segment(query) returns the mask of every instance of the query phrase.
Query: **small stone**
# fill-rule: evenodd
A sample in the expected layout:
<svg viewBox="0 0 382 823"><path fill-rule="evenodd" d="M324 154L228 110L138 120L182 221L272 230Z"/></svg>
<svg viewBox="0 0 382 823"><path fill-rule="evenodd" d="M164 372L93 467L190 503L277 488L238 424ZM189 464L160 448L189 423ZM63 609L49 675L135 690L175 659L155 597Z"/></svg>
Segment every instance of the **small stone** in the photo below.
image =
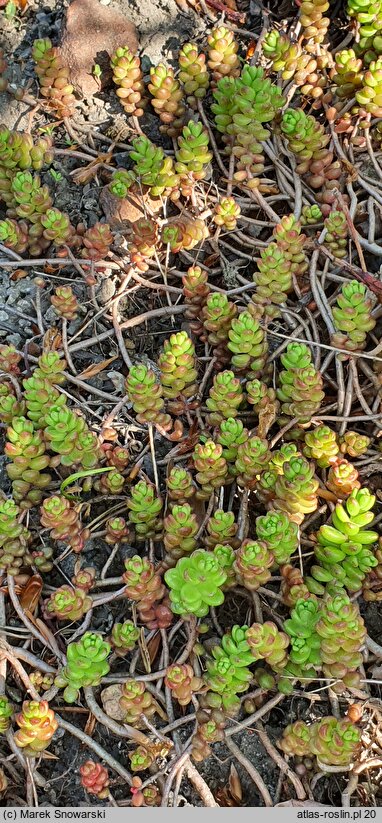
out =
<svg viewBox="0 0 382 823"><path fill-rule="evenodd" d="M115 231L128 232L131 226L139 219L146 217L145 204L148 208L149 212L156 213L161 209L161 203L159 198L153 199L146 193L142 195L140 192L129 191L126 197L122 199L112 194L107 186L102 189L99 199L99 202L102 208L110 228Z"/></svg>
<svg viewBox="0 0 382 823"><path fill-rule="evenodd" d="M106 88L111 82L112 74L110 67L110 58L116 49L121 46L128 46L134 55L138 48L136 28L124 14L100 4L99 0L73 0L67 10L61 38L61 54L65 63L69 68L71 82L77 91L82 93L85 97L98 93L100 89L100 82L102 88ZM101 67L101 78L93 77L93 70L96 63Z"/></svg>

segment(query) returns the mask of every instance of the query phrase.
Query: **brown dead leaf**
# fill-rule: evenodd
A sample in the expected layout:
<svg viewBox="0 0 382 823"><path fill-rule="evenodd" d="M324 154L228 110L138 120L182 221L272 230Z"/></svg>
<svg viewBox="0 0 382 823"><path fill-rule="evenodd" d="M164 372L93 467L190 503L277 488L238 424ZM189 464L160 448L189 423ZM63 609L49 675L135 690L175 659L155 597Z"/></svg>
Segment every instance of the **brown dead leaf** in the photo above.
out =
<svg viewBox="0 0 382 823"><path fill-rule="evenodd" d="M24 611L28 611L34 614L38 605L43 586L43 582L41 576L36 574L31 576L22 591L20 598L20 604Z"/></svg>
<svg viewBox="0 0 382 823"><path fill-rule="evenodd" d="M100 154L86 166L80 169L74 170L71 174L73 181L78 184L83 184L87 183L93 179L104 164L108 165L112 160L113 156L111 152L104 154Z"/></svg>
<svg viewBox="0 0 382 823"><path fill-rule="evenodd" d="M104 712L111 718L121 723L125 722L126 712L121 707L119 702L122 695L122 684L112 684L101 691L101 700Z"/></svg>
<svg viewBox="0 0 382 823"><path fill-rule="evenodd" d="M236 801L232 796L228 788L229 787L220 787L215 793L215 798L220 807L237 807L242 805Z"/></svg>
<svg viewBox="0 0 382 823"><path fill-rule="evenodd" d="M237 771L233 763L231 765L229 777L229 789L232 796L234 800L236 800L239 804L242 800L242 788L240 779Z"/></svg>
<svg viewBox="0 0 382 823"><path fill-rule="evenodd" d="M161 636L158 631L148 642L146 646L150 662L151 665L156 658L160 648L161 648Z"/></svg>
<svg viewBox="0 0 382 823"><path fill-rule="evenodd" d="M90 712L85 725L84 731L88 736L92 737L96 724L97 721L95 716Z"/></svg>
<svg viewBox="0 0 382 823"><path fill-rule="evenodd" d="M58 329L54 327L50 327L46 332L43 339L43 351L56 351L62 349L62 338L60 333Z"/></svg>
<svg viewBox="0 0 382 823"><path fill-rule="evenodd" d="M78 377L84 380L89 379L97 375L101 372L118 358L117 354L98 363L95 363L91 365L78 375Z"/></svg>
<svg viewBox="0 0 382 823"><path fill-rule="evenodd" d="M265 440L270 429L274 422L276 418L279 407L278 401L268 403L265 409L260 409L259 414L259 420L258 429L257 433L259 438Z"/></svg>

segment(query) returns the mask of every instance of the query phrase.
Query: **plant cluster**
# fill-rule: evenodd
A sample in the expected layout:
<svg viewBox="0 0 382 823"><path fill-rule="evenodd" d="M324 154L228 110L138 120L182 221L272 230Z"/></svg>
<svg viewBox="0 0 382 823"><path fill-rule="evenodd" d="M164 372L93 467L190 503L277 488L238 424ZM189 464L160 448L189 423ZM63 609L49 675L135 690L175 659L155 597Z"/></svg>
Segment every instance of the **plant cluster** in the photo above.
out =
<svg viewBox="0 0 382 823"><path fill-rule="evenodd" d="M36 282L37 335L19 351L12 343L0 345L0 423L3 431L6 484L0 503L0 593L7 611L1 648L16 679L0 698L0 731L31 759L47 749L61 720L60 705L73 704L129 743L126 752L134 778L118 763L119 774L131 787L131 806L158 805L169 784L162 781L182 756L179 728L192 720L186 743L193 762L200 763L243 722L243 714L326 689L340 715L290 722L278 743L281 753L298 758L294 786L311 768L348 770L364 744L353 716L342 717L343 704L375 692L364 646L379 657L378 643L368 640L365 602L382 600L382 551L374 479L381 449L380 284L370 257L380 253L374 198L379 203L382 99L382 8L379 2L348 0L346 12L354 24L355 41L331 54L327 0L302 0L297 9L297 31L271 28L260 35L253 62L228 24L212 26L205 44L183 43L176 65L146 65L122 43L111 57L112 80L131 132L121 167L113 144L72 179L105 185L105 198L130 216L116 230L114 223L77 224L56 206L55 190L46 172L57 152L83 162L81 151L55 148L53 138L0 128L0 243L11 261L41 257L44 270ZM48 38L35 41L32 52L43 105L66 129L77 100L59 49ZM110 803L116 761L87 730L80 733L100 759L83 761L78 771L84 791ZM11 646L20 621L34 639L31 647ZM148 110L162 133L158 145L145 134ZM364 150L378 177L376 186L358 157ZM55 326L46 330L40 309L48 301ZM151 294L138 317L131 294ZM103 286L118 289L105 308ZM145 323L145 333L129 340L130 329ZM24 685L29 699L14 707ZM195 775L194 767L184 760L184 774Z"/></svg>

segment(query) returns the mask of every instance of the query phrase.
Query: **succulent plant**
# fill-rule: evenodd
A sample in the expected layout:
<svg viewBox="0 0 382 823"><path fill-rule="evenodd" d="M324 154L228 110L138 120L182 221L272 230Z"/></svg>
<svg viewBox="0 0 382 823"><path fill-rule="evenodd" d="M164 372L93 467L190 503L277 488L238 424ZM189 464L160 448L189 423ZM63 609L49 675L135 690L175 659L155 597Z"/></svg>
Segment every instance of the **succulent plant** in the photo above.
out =
<svg viewBox="0 0 382 823"><path fill-rule="evenodd" d="M69 69L64 64L58 48L52 46L52 41L48 38L33 41L32 56L35 63L35 71L38 77L42 96L48 100L48 105L57 115L60 118L70 117L73 113L76 103L73 86L69 82Z"/></svg>
<svg viewBox="0 0 382 823"><path fill-rule="evenodd" d="M238 477L239 484L249 489L255 488L260 474L268 468L270 457L270 451L267 441L258 437L254 436L249 438L239 446L235 466Z"/></svg>
<svg viewBox="0 0 382 823"><path fill-rule="evenodd" d="M231 327L231 324L237 313L237 308L235 304L229 301L225 294L215 292L207 296L205 303L202 308L201 316L203 325L208 343L213 347L214 353L218 363L226 363L229 359L229 355L227 347L228 339L228 334Z"/></svg>
<svg viewBox="0 0 382 823"><path fill-rule="evenodd" d="M44 674L36 670L30 674L30 679L33 684L35 688L39 693L42 691L46 691L50 689L54 683L54 677L48 674Z"/></svg>
<svg viewBox="0 0 382 823"><path fill-rule="evenodd" d="M281 72L281 76L283 80L289 80L294 76L299 64L299 58L301 54L301 48L296 44L292 44L288 36L275 29L272 29L266 33L262 43L262 50L266 58L270 59L273 72Z"/></svg>
<svg viewBox="0 0 382 823"><path fill-rule="evenodd" d="M163 351L159 358L159 367L161 371L160 381L163 391L163 395L166 399L175 400L181 397L188 398L197 393L197 386L195 382L197 375L195 352L194 346L186 331L182 331L171 335L169 339L164 342Z"/></svg>
<svg viewBox="0 0 382 823"><path fill-rule="evenodd" d="M239 583L249 590L254 591L264 584L270 579L271 575L270 569L274 563L274 558L266 543L247 539L241 545L237 551L234 566Z"/></svg>
<svg viewBox="0 0 382 823"><path fill-rule="evenodd" d="M294 457L300 456L297 447L295 443L291 442L286 442L277 450L271 452L270 464L270 468L275 471L277 475L283 474L283 467L285 463L290 461Z"/></svg>
<svg viewBox="0 0 382 823"><path fill-rule="evenodd" d="M223 77L237 77L240 73L240 63L237 54L238 48L238 44L234 37L233 32L223 26L214 27L208 37L208 67L211 71L214 85Z"/></svg>
<svg viewBox="0 0 382 823"><path fill-rule="evenodd" d="M313 666L319 667L321 663L321 658L320 647L321 641L316 629L318 621L320 617L320 608L316 598L298 599L294 607L291 611L291 617L285 621L284 628L290 638L291 648L289 654L289 660L300 667L309 668Z"/></svg>
<svg viewBox="0 0 382 823"><path fill-rule="evenodd" d="M60 463L64 466L78 466L84 469L94 468L98 464L101 454L97 436L90 431L84 418L79 416L73 411L67 407L54 404L48 410L45 417L44 435L50 450L60 455Z"/></svg>
<svg viewBox="0 0 382 823"><path fill-rule="evenodd" d="M127 507L129 511L129 522L134 525L137 540L156 539L160 539L162 527L160 516L162 508L162 499L156 496L154 486L144 481L140 481L131 488L131 495L127 500Z"/></svg>
<svg viewBox="0 0 382 823"><path fill-rule="evenodd" d="M19 364L22 358L21 354L19 354L13 345L0 344L0 371L17 376L20 374Z"/></svg>
<svg viewBox="0 0 382 823"><path fill-rule="evenodd" d="M110 62L113 73L113 80L117 88L116 93L119 98L124 109L127 114L139 117L143 114L145 100L144 99L144 89L143 74L141 69L140 60L138 56L132 54L128 46L120 46L113 54Z"/></svg>
<svg viewBox="0 0 382 823"><path fill-rule="evenodd" d="M362 435L354 431L346 431L344 435L340 439L340 452L343 454L347 454L353 458L360 457L366 453L371 441L369 437L365 435Z"/></svg>
<svg viewBox="0 0 382 823"><path fill-rule="evenodd" d="M296 170L299 175L307 175L307 182L313 189L322 190L316 195L323 215L328 216L335 201L334 189L338 186L338 182L341 175L341 167L339 161L334 160L333 152L327 148L330 138L325 132L324 126L317 121L313 116L307 114L301 109L286 109L283 114L281 122L281 130L287 141L288 147L296 157L297 163Z"/></svg>
<svg viewBox="0 0 382 823"><path fill-rule="evenodd" d="M33 175L28 171L18 171L14 175L11 181L11 190L14 200L14 204L12 208L8 210L8 216L28 220L33 223L39 222L40 215L44 213L54 205L47 185L41 186L41 177L37 174Z"/></svg>
<svg viewBox="0 0 382 823"><path fill-rule="evenodd" d="M348 228L345 214L341 211L332 210L323 223L326 230L325 243L334 256L341 259L347 257L347 248Z"/></svg>
<svg viewBox="0 0 382 823"><path fill-rule="evenodd" d="M254 661L263 660L276 672L282 671L287 661L287 648L289 644L289 638L284 632L280 632L276 625L272 621L267 621L262 624L258 623L253 624L246 630L246 640L249 645L251 652Z"/></svg>
<svg viewBox="0 0 382 823"><path fill-rule="evenodd" d="M146 136L142 135L132 141L133 150L129 153L134 165L133 173L143 186L148 186L151 197L157 197L165 193L171 194L171 191L176 189L179 183L179 179L174 170L172 158L165 156L162 148L154 145ZM132 181L132 177L131 172L125 172L123 177L122 186L122 195L124 197ZM117 195L121 196L121 192L117 192L121 187L121 179L117 178L117 190L112 185L112 192Z"/></svg>
<svg viewBox="0 0 382 823"><path fill-rule="evenodd" d="M195 551L188 557L184 557L179 560L175 567L165 572L165 581L170 590L170 598L172 611L176 614L192 615L203 617L207 614L210 607L221 605L225 599L221 589L228 577L215 556L209 552L200 549Z"/></svg>
<svg viewBox="0 0 382 823"><path fill-rule="evenodd" d="M45 135L36 140L28 133L8 129L2 125L0 133L0 166L6 169L13 169L17 168L22 170L31 169L38 171L45 165L50 165L54 158L52 137Z"/></svg>
<svg viewBox="0 0 382 823"><path fill-rule="evenodd" d="M206 172L206 168L210 162L213 156L209 149L209 138L208 133L201 123L190 120L187 125L183 127L182 133L177 137L178 149L175 153L176 160L175 167L175 171L179 175L182 192L185 196L190 196L195 182L204 179Z"/></svg>
<svg viewBox="0 0 382 823"><path fill-rule="evenodd" d="M203 241L208 237L208 230L206 224L202 219L196 218L182 217L184 218L177 218L163 227L161 235L161 242L169 247L171 251L175 254L182 250L190 250Z"/></svg>
<svg viewBox="0 0 382 823"><path fill-rule="evenodd" d="M331 18L324 17L324 13L329 9L329 4L328 0L302 0L299 9L299 20L303 29L304 38L307 42L307 47L308 51L314 52L314 46L320 44L324 41Z"/></svg>
<svg viewBox="0 0 382 823"><path fill-rule="evenodd" d="M335 53L335 66L331 71L332 79L336 86L336 97L341 100L354 97L356 92L362 87L363 75L363 61L357 57L354 49L345 49Z"/></svg>
<svg viewBox="0 0 382 823"><path fill-rule="evenodd" d="M228 471L230 475L236 476L237 472L236 463L239 446L243 445L248 439L249 435L248 430L244 428L243 424L240 420L231 417L221 421L217 435L217 441L223 448L222 454L228 465Z"/></svg>
<svg viewBox="0 0 382 823"><path fill-rule="evenodd" d="M311 752L313 725L309 726L300 720L289 725L284 729L282 738L278 742L278 746L286 755L293 756L303 757L308 756Z"/></svg>
<svg viewBox="0 0 382 823"><path fill-rule="evenodd" d="M137 177L134 171L122 168L118 168L113 173L109 188L110 192L116 197L123 199L127 196L130 188L136 183ZM151 145L154 151L155 147L147 139L147 145ZM158 147L159 153L160 155L160 150ZM163 155L161 155L163 159Z"/></svg>
<svg viewBox="0 0 382 823"><path fill-rule="evenodd" d="M353 491L344 503L338 503L332 515L332 525L325 524L321 526L317 534L317 544L315 548L315 555L319 565L313 565L311 569L311 578L306 579L310 589L320 595L324 593L324 584L331 582L336 582L350 591L356 591L361 588L364 579L371 568L377 566L377 560L372 549L378 538L378 532L366 528L375 519L372 510L376 498L364 487Z"/></svg>
<svg viewBox="0 0 382 823"><path fill-rule="evenodd" d="M92 605L92 601L84 590L80 588L73 588L69 585L63 585L57 589L46 602L45 606L47 614L61 620L78 621L88 612Z"/></svg>
<svg viewBox="0 0 382 823"><path fill-rule="evenodd" d="M67 364L65 360L59 356L58 352L52 351L44 351L38 360L38 364L33 372L33 376L41 379L48 380L53 385L59 385L65 382L66 379L64 373Z"/></svg>
<svg viewBox="0 0 382 823"><path fill-rule="evenodd" d="M228 231L234 231L237 225L237 221L241 212L240 207L233 197L222 197L216 204L214 208L213 222L219 227L221 227Z"/></svg>
<svg viewBox="0 0 382 823"><path fill-rule="evenodd" d="M56 495L45 499L42 504L40 511L41 525L50 530L51 538L65 543L70 546L75 553L81 552L90 533L88 529L82 527L77 509L69 500L62 496Z"/></svg>
<svg viewBox="0 0 382 823"><path fill-rule="evenodd" d="M16 502L20 503L21 508L29 508L39 503L42 497L42 491L51 483L51 475L44 471L50 464L50 459L45 452L45 445L41 432L35 431L32 422L23 417L12 419L12 423L7 429L7 440L4 450L6 455L11 462L6 468L7 473L12 482L13 496Z"/></svg>
<svg viewBox="0 0 382 823"><path fill-rule="evenodd" d="M140 631L131 620L126 620L122 623L114 623L109 641L115 654L122 657L126 656L131 651L135 648L137 642L140 635Z"/></svg>
<svg viewBox="0 0 382 823"><path fill-rule="evenodd" d="M113 495L120 495L123 491L125 484L125 477L115 469L99 476L94 483L94 488L102 494L106 496Z"/></svg>
<svg viewBox="0 0 382 823"><path fill-rule="evenodd" d="M371 60L369 67L365 72L362 79L362 87L355 94L356 100L365 111L375 117L382 117L382 108L380 99L382 84L382 59Z"/></svg>
<svg viewBox="0 0 382 823"><path fill-rule="evenodd" d="M277 477L274 488L275 498L272 503L272 507L285 512L289 515L290 519L298 524L301 523L305 515L316 510L318 503L316 494L318 487L318 481L314 477L314 467L304 457L296 456L283 464L283 474Z"/></svg>
<svg viewBox="0 0 382 823"><path fill-rule="evenodd" d="M130 261L139 271L144 272L148 270L149 266L148 260L154 256L158 240L158 227L156 221L148 217L144 217L138 219L132 226L132 230L131 239L128 246L130 255Z"/></svg>
<svg viewBox="0 0 382 823"><path fill-rule="evenodd" d="M91 227L86 230L81 239L84 247L81 253L83 258L88 258L96 262L102 260L107 257L113 242L113 235L108 224L106 223L97 222Z"/></svg>
<svg viewBox="0 0 382 823"><path fill-rule="evenodd" d="M317 427L305 433L305 445L303 450L306 457L315 459L319 467L326 468L336 461L339 450L335 432L327 426L322 424Z"/></svg>
<svg viewBox="0 0 382 823"><path fill-rule="evenodd" d="M207 298L210 293L210 289L208 283L207 273L198 266L191 266L186 273L182 276L183 293L186 306L185 317L190 320L190 329L196 334L200 334L203 328L201 320L201 311L206 302Z"/></svg>
<svg viewBox="0 0 382 823"><path fill-rule="evenodd" d="M313 225L321 222L323 217L321 210L317 203L309 206L303 206L301 214L301 222L303 226L308 225Z"/></svg>
<svg viewBox="0 0 382 823"><path fill-rule="evenodd" d="M289 562L291 556L297 551L299 542L297 525L283 512L274 512L270 511L265 515L256 518L256 534L259 541L266 543L273 555L276 564L280 566Z"/></svg>
<svg viewBox="0 0 382 823"><path fill-rule="evenodd" d="M196 676L191 666L187 664L179 665L175 663L169 666L166 671L165 684L172 692L178 703L182 706L186 706L191 702L192 696L202 689L204 685L202 679Z"/></svg>
<svg viewBox="0 0 382 823"><path fill-rule="evenodd" d="M51 242L56 246L59 246L63 244L70 244L74 236L74 229L67 214L63 213L55 208L50 208L41 216L40 220L44 230L43 233L43 237Z"/></svg>
<svg viewBox="0 0 382 823"><path fill-rule="evenodd" d="M183 102L183 90L178 80L175 79L174 70L170 67L165 66L162 62L157 65L150 68L150 81L148 88L152 96L151 102L155 111L159 116L162 123L160 130L170 136L176 136L182 128L185 109Z"/></svg>
<svg viewBox="0 0 382 823"><path fill-rule="evenodd" d="M226 574L227 578L223 586L223 590L227 590L234 587L236 584L236 576L234 567L235 553L232 547L228 544L216 544L213 549L213 553L217 559L221 567Z"/></svg>
<svg viewBox="0 0 382 823"><path fill-rule="evenodd" d="M281 355L281 360L284 370L280 371L278 376L279 386L277 390L277 396L281 403L281 412L289 417L297 418L299 423L305 423L310 422L311 418L318 410L324 397L322 377L310 361L307 365L299 365L305 363L310 353L304 344L291 343L287 347L286 352Z"/></svg>
<svg viewBox="0 0 382 823"><path fill-rule="evenodd" d="M172 620L172 615L166 601L162 602L166 592L158 573L156 573L152 563L146 559L141 559L137 554L125 561L125 571L123 575L123 580L126 585L125 595L130 599L137 602L137 607L140 619L144 623L150 628L165 628L169 626Z"/></svg>
<svg viewBox="0 0 382 823"><path fill-rule="evenodd" d="M196 480L200 488L197 489L196 496L200 499L207 499L213 492L217 488L225 484L227 479L228 467L225 459L222 453L224 448L210 439L203 443L196 444L193 454L193 460L196 471Z"/></svg>
<svg viewBox="0 0 382 823"><path fill-rule="evenodd" d="M80 589L87 593L93 588L96 578L96 571L94 567L76 568L75 573L72 578L72 585L76 588Z"/></svg>
<svg viewBox="0 0 382 823"><path fill-rule="evenodd" d="M231 361L233 369L237 372L246 374L255 377L264 372L268 347L266 337L264 331L260 326L257 320L247 311L242 311L238 317L232 320L231 327L228 333L229 341L227 345L229 350L232 352Z"/></svg>
<svg viewBox="0 0 382 823"><path fill-rule="evenodd" d="M174 504L169 514L165 517L163 522L164 528L164 536L163 540L166 552L164 563L168 566L173 566L179 558L190 553L196 549L196 542L195 537L199 529L196 517L188 503L180 505Z"/></svg>
<svg viewBox="0 0 382 823"><path fill-rule="evenodd" d="M235 625L230 632L224 635L221 641L221 645L213 646L211 654L211 658L207 659L206 664L207 671L204 678L210 690L222 696L222 707L232 711L240 706L237 695L242 692L247 690L252 674L248 668L253 661L252 653L246 637L248 627Z"/></svg>
<svg viewBox="0 0 382 823"><path fill-rule="evenodd" d="M334 717L324 717L312 726L311 753L317 756L318 763L336 767L341 766L348 768L357 755L361 740L361 731L347 718L340 720Z"/></svg>
<svg viewBox="0 0 382 823"><path fill-rule="evenodd" d="M325 677L334 678L335 682L332 685L333 690L340 692L346 687L360 688L360 675L358 669L362 662L361 650L365 641L366 631L363 620L360 615L357 603L352 603L343 590L337 589L333 595L328 594L324 597L319 621L316 626L316 630L321 640L320 651L323 663L322 668Z"/></svg>
<svg viewBox="0 0 382 823"><path fill-rule="evenodd" d="M332 312L336 331L332 337L332 344L336 347L350 351L359 351L365 348L367 332L373 330L376 320L371 316L372 300L368 295L365 285L354 280L343 285L341 293L337 298L337 305L333 306Z"/></svg>
<svg viewBox="0 0 382 823"><path fill-rule="evenodd" d="M216 425L229 418L235 418L237 414L244 397L239 379L237 379L232 371L225 370L218 373L214 378L206 403L209 412L207 420L211 425Z"/></svg>
<svg viewBox="0 0 382 823"><path fill-rule="evenodd" d="M197 108L197 100L203 99L206 95L209 84L209 75L206 66L206 59L204 53L199 53L197 47L194 43L186 42L180 50L178 59L180 68L179 77L179 81L183 86L187 99L187 104L193 108Z"/></svg>
<svg viewBox="0 0 382 823"><path fill-rule="evenodd" d="M330 466L326 482L327 487L331 491L339 498L343 499L350 495L354 489L359 489L361 485L358 479L358 471L354 465L344 458L338 460Z"/></svg>
<svg viewBox="0 0 382 823"><path fill-rule="evenodd" d="M204 539L205 545L212 550L217 544L229 544L235 548L239 544L236 538L236 534L238 529L233 512L226 512L221 509L217 509L207 523L207 535Z"/></svg>
<svg viewBox="0 0 382 823"><path fill-rule="evenodd" d="M0 220L0 242L7 248L19 254L23 254L26 250L28 246L28 227L26 223L22 221L16 221L12 219Z"/></svg>
<svg viewBox="0 0 382 823"><path fill-rule="evenodd" d="M265 383L256 378L246 382L245 388L248 402L252 405L259 418L259 430L262 430L266 434L275 419L279 409L279 403L276 397L276 392L272 387L268 387ZM266 427L262 429L262 420L266 421Z"/></svg>
<svg viewBox="0 0 382 823"><path fill-rule="evenodd" d="M224 77L218 81L214 94L215 102L212 106L217 130L223 133L227 148L235 156L237 170L233 176L234 180L245 185L250 189L259 187L258 175L264 170L264 161L262 141L266 140L270 133L261 124L271 121L284 103L280 90L269 79L264 77L264 70L259 67L245 64L239 77Z"/></svg>
<svg viewBox="0 0 382 823"><path fill-rule="evenodd" d="M293 608L299 600L311 598L311 594L299 568L294 568L289 563L280 567L281 577L281 588L280 592L284 603L291 608Z"/></svg>
<svg viewBox="0 0 382 823"><path fill-rule="evenodd" d="M13 709L8 699L4 694L0 698L0 734L5 734L8 730L10 728L11 718L13 714Z"/></svg>
<svg viewBox="0 0 382 823"><path fill-rule="evenodd" d="M99 685L100 681L109 672L109 666L107 659L111 650L109 643L105 642L100 635L88 631L76 642L70 643L67 648L67 665L59 672L54 683L60 688L64 688L63 698L67 703L73 703L78 699L79 690L83 687Z"/></svg>
<svg viewBox="0 0 382 823"><path fill-rule="evenodd" d="M79 307L78 302L70 286L58 286L55 290L50 299L56 314L64 319L71 321L76 319L77 317Z"/></svg>
<svg viewBox="0 0 382 823"><path fill-rule="evenodd" d="M94 795L100 800L106 799L109 795L109 779L107 770L101 763L88 760L78 769L81 777L81 785L89 794Z"/></svg>
<svg viewBox="0 0 382 823"><path fill-rule="evenodd" d="M174 466L171 470L166 480L166 485L169 497L171 501L175 501L182 504L194 496L195 492L195 487L192 476L188 470Z"/></svg>
<svg viewBox="0 0 382 823"><path fill-rule="evenodd" d="M139 364L131 367L126 382L126 391L133 405L134 410L137 414L137 421L141 423L156 423L167 431L171 426L171 420L169 416L162 411L164 405L162 385L157 382L154 372L143 364Z"/></svg>
<svg viewBox="0 0 382 823"><path fill-rule="evenodd" d="M197 723L196 731L192 739L192 748L191 755L193 760L197 762L201 762L211 754L211 744L224 740L224 729L226 718L225 711L222 710L222 699L217 693L210 692L200 695L198 700L199 704L199 708L196 713Z"/></svg>
<svg viewBox="0 0 382 823"><path fill-rule="evenodd" d="M0 567L6 570L8 574L13 575L18 574L20 567L24 565L30 565L32 562L32 558L29 552L28 547L31 540L31 535L27 528L19 521L21 512L13 499L0 500Z"/></svg>
<svg viewBox="0 0 382 823"><path fill-rule="evenodd" d="M66 396L57 390L50 379L37 375L37 368L32 375L32 376L23 380L24 394L27 415L36 428L44 428L46 424L46 416L49 410L53 405L59 409L66 405Z"/></svg>
<svg viewBox="0 0 382 823"><path fill-rule="evenodd" d="M106 522L106 534L105 539L107 543L111 545L115 545L121 542L127 542L129 535L129 529L125 519L121 517L111 517Z"/></svg>
<svg viewBox="0 0 382 823"><path fill-rule="evenodd" d="M256 290L253 296L253 302L257 308L257 312L261 308L268 317L277 317L279 313L279 306L285 302L287 295L292 289L292 280L293 274L297 277L302 276L306 270L308 265L303 249L306 235L301 234L301 223L292 215L285 215L273 231L274 242L269 244L265 249L260 251L260 260L257 261L258 271L253 273L253 278L256 285Z"/></svg>
<svg viewBox="0 0 382 823"><path fill-rule="evenodd" d="M26 409L24 400L17 400L15 396L12 392L12 388L9 386L9 392L0 396L0 421L5 424L10 425L15 417L22 417L25 415Z"/></svg>
<svg viewBox="0 0 382 823"><path fill-rule="evenodd" d="M14 717L19 728L14 735L14 740L18 748L22 748L24 756L31 757L35 757L41 752L47 748L58 726L54 711L50 709L47 701L33 701L23 701L21 712Z"/></svg>
<svg viewBox="0 0 382 823"><path fill-rule="evenodd" d="M134 751L129 753L130 764L132 772L140 771L144 771L150 768L154 761L154 755L143 746L139 746Z"/></svg>
<svg viewBox="0 0 382 823"><path fill-rule="evenodd" d="M132 725L136 728L143 728L144 724L141 718L142 713L148 719L156 713L157 709L157 704L152 695L145 687L143 682L130 678L123 683L119 705L125 715L124 722Z"/></svg>

